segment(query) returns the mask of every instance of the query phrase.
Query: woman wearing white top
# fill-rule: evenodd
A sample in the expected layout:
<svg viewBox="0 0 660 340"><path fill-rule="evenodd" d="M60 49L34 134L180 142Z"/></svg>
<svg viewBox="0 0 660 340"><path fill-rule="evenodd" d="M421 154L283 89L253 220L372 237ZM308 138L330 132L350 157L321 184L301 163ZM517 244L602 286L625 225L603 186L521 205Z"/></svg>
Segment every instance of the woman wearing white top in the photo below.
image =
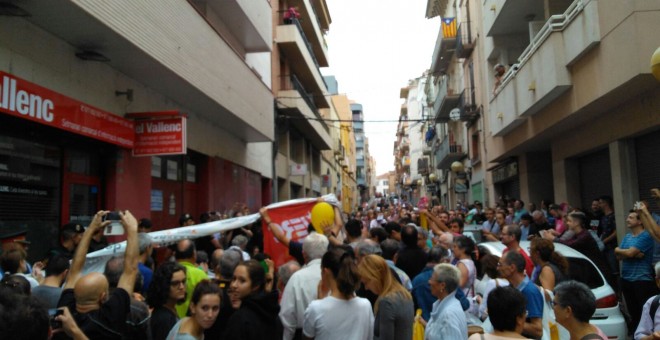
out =
<svg viewBox="0 0 660 340"><path fill-rule="evenodd" d="M360 281L354 261L352 252L347 252L340 248L335 248L327 252L323 257L321 263L322 279L321 286L329 290L331 294L323 299L312 301L305 312L303 326L303 334L306 339L327 340L331 339L354 340L369 340L373 339L374 318L370 302L366 299L354 296Z"/></svg>
<svg viewBox="0 0 660 340"><path fill-rule="evenodd" d="M455 257L458 261L456 265L460 272L461 273L459 286L463 291L466 297L471 298L475 296L474 285L477 273L474 261L476 260L475 245L474 241L468 237L464 236L460 236L454 240L453 252Z"/></svg>

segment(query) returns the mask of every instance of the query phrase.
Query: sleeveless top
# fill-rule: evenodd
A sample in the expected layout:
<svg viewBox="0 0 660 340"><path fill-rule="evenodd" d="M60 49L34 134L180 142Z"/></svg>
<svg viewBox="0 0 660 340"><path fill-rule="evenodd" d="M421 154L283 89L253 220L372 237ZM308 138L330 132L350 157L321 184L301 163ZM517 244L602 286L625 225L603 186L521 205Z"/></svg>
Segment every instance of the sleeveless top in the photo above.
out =
<svg viewBox="0 0 660 340"><path fill-rule="evenodd" d="M555 286L559 283L566 280L567 279L566 275L562 273L558 266L553 263L549 262L544 266L546 266L550 267L554 274L555 278ZM541 286L540 277L540 272L534 283L539 286Z"/></svg>
<svg viewBox="0 0 660 340"><path fill-rule="evenodd" d="M467 268L468 272L468 279L464 287L461 287L466 297L471 298L475 296L474 288L474 284L476 277L476 267L474 263L471 259L462 259L458 262L463 264Z"/></svg>

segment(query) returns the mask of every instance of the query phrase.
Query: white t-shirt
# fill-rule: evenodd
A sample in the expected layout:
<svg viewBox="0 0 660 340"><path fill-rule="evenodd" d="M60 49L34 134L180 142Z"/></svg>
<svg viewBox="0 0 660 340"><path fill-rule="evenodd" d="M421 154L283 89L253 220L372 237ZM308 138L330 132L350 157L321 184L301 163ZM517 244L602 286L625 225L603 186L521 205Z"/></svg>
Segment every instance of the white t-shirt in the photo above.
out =
<svg viewBox="0 0 660 340"><path fill-rule="evenodd" d="M329 296L321 300L316 300L311 303L305 312L303 327L303 334L316 340L330 340L334 339L351 340L369 340L373 339L373 332L374 318L371 305L367 299L356 297L349 300L342 300Z"/></svg>

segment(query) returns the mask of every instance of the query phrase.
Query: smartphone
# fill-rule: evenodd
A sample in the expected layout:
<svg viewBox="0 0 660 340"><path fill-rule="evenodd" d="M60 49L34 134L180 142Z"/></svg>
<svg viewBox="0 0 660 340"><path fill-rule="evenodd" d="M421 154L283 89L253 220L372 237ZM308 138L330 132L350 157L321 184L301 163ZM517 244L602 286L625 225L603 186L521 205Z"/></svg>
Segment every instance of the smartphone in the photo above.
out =
<svg viewBox="0 0 660 340"><path fill-rule="evenodd" d="M62 327L62 323L59 321L55 319L58 315L62 315L64 310L60 309L52 308L54 309L48 309L49 319L50 325L53 330L58 329Z"/></svg>
<svg viewBox="0 0 660 340"><path fill-rule="evenodd" d="M103 221L110 221L111 223L105 227L104 231L104 235L124 235L124 229L121 223L120 216L118 212L110 212L103 217Z"/></svg>
<svg viewBox="0 0 660 340"><path fill-rule="evenodd" d="M643 207L643 203L639 201L637 201L636 203L635 201L634 208L636 210L641 210Z"/></svg>

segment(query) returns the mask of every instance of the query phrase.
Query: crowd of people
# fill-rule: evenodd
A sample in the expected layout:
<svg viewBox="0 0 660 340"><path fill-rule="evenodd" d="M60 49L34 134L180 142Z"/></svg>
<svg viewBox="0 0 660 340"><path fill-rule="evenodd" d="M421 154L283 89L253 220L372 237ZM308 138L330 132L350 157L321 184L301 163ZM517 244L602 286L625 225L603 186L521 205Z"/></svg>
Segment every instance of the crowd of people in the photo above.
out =
<svg viewBox="0 0 660 340"><path fill-rule="evenodd" d="M596 309L596 298L588 286L571 276L569 261L554 249L559 242L578 251L593 262L620 296L629 319L628 326L635 339L652 339L660 336L656 282L660 282L659 216L650 213L648 202L640 202L627 214L628 235L618 241L612 199L602 195L587 210L546 201L526 204L519 199L501 200L495 207L484 209L480 202L449 209L437 204L429 209L425 201L416 208L405 202L381 202L347 216L334 206L335 220L319 226L309 225L307 237L292 240L270 217L267 207L260 210L261 219L253 225L199 238L183 240L155 252L148 219L137 220L128 210L119 213L126 235L125 253L106 262L104 272L83 274L88 252L104 244L102 230L111 222L103 220L109 211L98 211L87 228L72 222L61 229L59 246L51 250L46 261L29 264L26 256L28 243L17 237L0 255L3 276L0 282L0 338L15 339L322 339L412 339L415 328L424 339L540 339L548 332L547 305L552 312L552 321L562 326L572 339L608 339L604 333L589 322ZM288 249L289 262L277 265L263 250L263 235L268 232ZM503 254L494 254L463 232L466 225L477 225L482 240L503 243ZM227 218L212 211L196 221L187 213L180 218L181 226ZM232 217L250 213L248 208L238 207ZM528 250L519 245L522 240L531 240ZM653 195L660 200L660 191L654 190Z"/></svg>

